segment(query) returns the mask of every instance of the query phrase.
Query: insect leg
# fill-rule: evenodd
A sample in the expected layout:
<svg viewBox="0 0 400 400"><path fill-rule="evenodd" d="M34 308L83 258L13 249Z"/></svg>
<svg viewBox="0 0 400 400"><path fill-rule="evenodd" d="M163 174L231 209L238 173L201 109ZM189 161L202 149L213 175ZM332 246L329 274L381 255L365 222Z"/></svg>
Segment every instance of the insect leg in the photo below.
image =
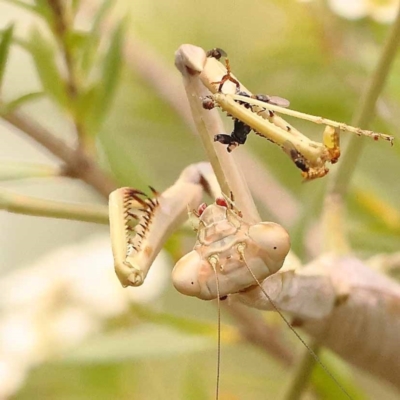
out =
<svg viewBox="0 0 400 400"><path fill-rule="evenodd" d="M230 152L239 145L241 145L245 143L247 139L247 135L251 132L251 127L239 120L235 118L234 125L234 129L230 135L223 134L219 134L214 136L214 141L217 141L223 144L228 144L227 151Z"/></svg>
<svg viewBox="0 0 400 400"><path fill-rule="evenodd" d="M229 62L228 56L225 51L217 47L215 48L210 50L206 52L207 57L212 57L216 59L216 60L220 60L223 57L225 57L225 61L226 73L221 79L219 82L211 82L211 84L216 85L218 85L218 92L221 92L223 87L225 83L229 81L234 83L236 86L236 92L240 91L240 85L239 81L234 78L231 74L231 66Z"/></svg>

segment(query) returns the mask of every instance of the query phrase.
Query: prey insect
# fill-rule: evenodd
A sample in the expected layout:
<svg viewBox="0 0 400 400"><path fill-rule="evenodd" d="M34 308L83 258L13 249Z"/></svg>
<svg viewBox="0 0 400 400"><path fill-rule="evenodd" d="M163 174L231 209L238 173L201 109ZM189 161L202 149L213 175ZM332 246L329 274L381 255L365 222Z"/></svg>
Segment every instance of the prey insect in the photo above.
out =
<svg viewBox="0 0 400 400"><path fill-rule="evenodd" d="M230 152L236 147L245 143L248 135L252 129L249 125L238 119L234 117L234 128L233 132L229 135L225 134L219 134L215 135L214 140L223 144L227 144L227 151ZM278 105L282 107L288 107L290 103L288 100L275 96L271 96L260 94L255 95L251 95L243 91L239 91L238 94L242 96L249 97L256 99L263 102L271 104ZM247 109L252 107L247 103L241 102ZM207 108L207 100L202 104L205 104L205 108Z"/></svg>
<svg viewBox="0 0 400 400"><path fill-rule="evenodd" d="M326 166L326 162L336 163L340 156L340 131L347 131L362 136L368 136L375 140L381 139L386 140L393 144L393 136L362 129L321 117L311 115L288 109L289 104L287 100L278 97L262 95L252 95L242 89L239 81L232 77L229 61L226 67L226 73L219 82L212 82L212 85L218 85L215 89L215 93L203 100L203 108L212 109L214 105L219 107L234 119L234 130L230 135L224 134L219 134L215 136L214 140L227 145L228 152L245 143L248 134L253 130L257 135L261 136L278 145L291 158L294 163L302 172L302 176L307 180L313 179L325 176L329 170ZM276 114L286 115L325 125L322 143L313 141L301 133ZM235 83L235 92L231 94L222 92L223 86L229 81Z"/></svg>
<svg viewBox="0 0 400 400"><path fill-rule="evenodd" d="M218 84L218 92L222 92L223 85L228 81L230 81L236 85L236 93L241 96L250 97L266 103L273 104L282 107L287 107L291 104L288 100L277 96L272 96L261 94L251 95L245 91L241 91L239 81L232 77L229 60L225 51L219 48L215 48L207 52L207 57L212 57L218 60L225 56L225 60L227 72L222 78L220 82L213 82L213 84ZM247 124L236 118L234 118L234 129L230 135L226 134L216 134L213 140L227 145L227 151L230 152L237 147L244 144L246 142L248 134L251 132L252 128ZM214 108L214 102L210 99L206 98L203 102L203 107L206 109L210 109ZM252 106L247 103L241 102L246 108L252 108Z"/></svg>

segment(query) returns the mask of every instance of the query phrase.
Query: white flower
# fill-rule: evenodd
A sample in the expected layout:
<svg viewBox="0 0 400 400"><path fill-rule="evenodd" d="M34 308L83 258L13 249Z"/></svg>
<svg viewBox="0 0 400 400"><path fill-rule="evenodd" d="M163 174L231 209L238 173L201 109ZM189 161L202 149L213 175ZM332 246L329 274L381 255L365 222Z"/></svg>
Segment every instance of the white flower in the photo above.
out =
<svg viewBox="0 0 400 400"><path fill-rule="evenodd" d="M366 3L368 3L368 8L371 18L378 22L385 23L389 23L393 22L400 6L400 0L370 0Z"/></svg>
<svg viewBox="0 0 400 400"><path fill-rule="evenodd" d="M11 358L9 359L3 358L2 359L0 355L0 399L7 399L15 393L22 385L25 379L27 372L25 365Z"/></svg>
<svg viewBox="0 0 400 400"><path fill-rule="evenodd" d="M364 18L368 16L377 22L386 23L392 22L395 18L400 4L400 0L328 0L328 3L331 9L337 14L344 18L354 20Z"/></svg>
<svg viewBox="0 0 400 400"><path fill-rule="evenodd" d="M77 345L90 336L100 331L106 319L117 316L128 311L132 302L152 302L162 293L169 278L170 270L168 257L163 253L158 256L141 288L122 288L114 272L112 253L108 233L78 245L69 245L48 254L30 266L12 273L0 280L0 309L2 313L0 320L0 400L17 391L30 368L51 357L60 354Z"/></svg>

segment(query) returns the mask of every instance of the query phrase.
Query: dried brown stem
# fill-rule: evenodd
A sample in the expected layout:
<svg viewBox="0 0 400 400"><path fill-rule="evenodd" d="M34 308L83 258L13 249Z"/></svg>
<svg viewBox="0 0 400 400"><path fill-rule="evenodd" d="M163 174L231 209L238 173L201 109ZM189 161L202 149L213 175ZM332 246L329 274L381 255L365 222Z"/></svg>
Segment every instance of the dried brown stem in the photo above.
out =
<svg viewBox="0 0 400 400"><path fill-rule="evenodd" d="M74 104L78 96L80 89L78 74L74 57L74 53L71 46L68 42L68 38L72 24L68 15L68 11L65 4L59 0L48 0L48 5L52 12L53 16L54 25L52 30L57 40L64 62L65 67L67 74L65 85L66 87L66 94L69 98L72 106L71 110L74 127L79 141L79 145L82 150L91 153L95 152L94 151L93 137L88 136L83 124L79 120L77 116L76 108Z"/></svg>
<svg viewBox="0 0 400 400"><path fill-rule="evenodd" d="M90 185L105 197L108 197L109 193L117 188L116 184L101 169L95 161L79 150L74 150L63 141L57 138L53 135L45 128L35 121L21 112L15 111L2 116L2 118L25 134L33 139L40 144L65 163L66 167L66 175L78 178Z"/></svg>

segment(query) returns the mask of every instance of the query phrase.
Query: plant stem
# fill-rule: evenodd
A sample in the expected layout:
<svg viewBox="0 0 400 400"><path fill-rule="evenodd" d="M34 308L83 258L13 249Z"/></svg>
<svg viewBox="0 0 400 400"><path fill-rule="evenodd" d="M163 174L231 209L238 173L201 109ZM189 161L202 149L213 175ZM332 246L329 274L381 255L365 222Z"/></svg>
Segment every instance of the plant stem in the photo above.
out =
<svg viewBox="0 0 400 400"><path fill-rule="evenodd" d="M299 362L295 371L291 382L288 386L288 390L283 397L284 400L297 400L302 398L302 394L306 389L310 381L311 374L316 363L315 359L311 357L308 350L303 352L303 355L300 362ZM317 355L319 351L319 347L317 343L313 341L309 346L313 352Z"/></svg>
<svg viewBox="0 0 400 400"><path fill-rule="evenodd" d="M63 176L62 168L55 166L50 165L29 163L13 162L0 162L0 181L4 181L34 178L39 178L58 177Z"/></svg>
<svg viewBox="0 0 400 400"><path fill-rule="evenodd" d="M66 164L66 175L78 178L90 185L105 197L108 197L109 193L117 188L116 184L105 174L94 160L81 151L72 149L63 140L59 139L53 135L45 128L21 112L15 111L2 115L2 118L21 131L32 138L43 146L60 159Z"/></svg>
<svg viewBox="0 0 400 400"><path fill-rule="evenodd" d="M73 21L71 18L72 13L62 1L58 0L48 0L48 4L53 14L54 25L52 28L53 33L58 43L59 48L62 55L67 73L65 89L66 94L70 101L70 110L81 151L91 154L95 154L95 145L93 139L86 130L84 122L80 120L77 110L77 103L81 90L75 55L68 40L73 32Z"/></svg>
<svg viewBox="0 0 400 400"><path fill-rule="evenodd" d="M375 114L375 104L383 88L399 47L400 39L400 6L398 12L386 41L378 64L374 73L372 74L356 110L351 124L355 126L362 126L366 128ZM351 137L348 142L345 153L337 169L336 174L332 174L332 180L330 183L329 192L338 194L342 196L346 194L358 160L364 147L364 141L360 140L356 137Z"/></svg>
<svg viewBox="0 0 400 400"><path fill-rule="evenodd" d="M322 217L323 235L323 243L322 254L330 253L334 253L338 255L350 254L351 250L350 246L347 240L346 230L347 226L344 218L345 212L345 205L343 199L339 194L332 193L325 198Z"/></svg>
<svg viewBox="0 0 400 400"><path fill-rule="evenodd" d="M102 224L108 224L109 219L108 214L108 208L105 206L90 204L91 205L72 204L61 202L41 199L33 197L17 194L4 189L0 189L0 208L9 212L34 216L39 216L64 219L75 220L86 222L90 222Z"/></svg>

